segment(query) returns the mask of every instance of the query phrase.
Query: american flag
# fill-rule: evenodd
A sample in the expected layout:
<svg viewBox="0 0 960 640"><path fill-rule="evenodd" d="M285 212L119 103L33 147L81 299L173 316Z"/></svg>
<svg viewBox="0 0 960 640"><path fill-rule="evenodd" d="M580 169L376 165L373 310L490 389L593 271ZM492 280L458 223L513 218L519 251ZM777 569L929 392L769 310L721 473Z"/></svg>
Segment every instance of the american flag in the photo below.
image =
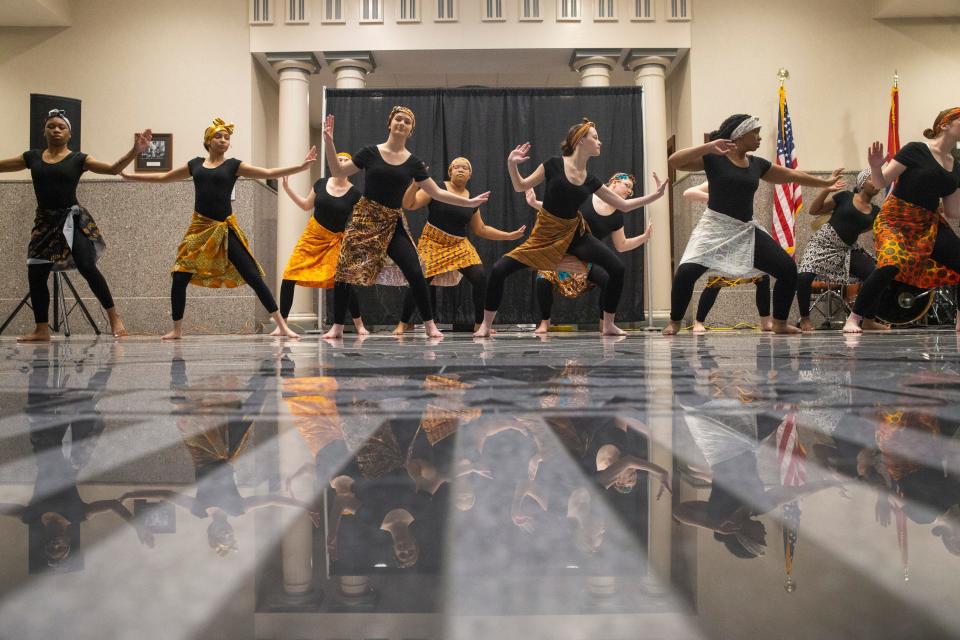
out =
<svg viewBox="0 0 960 640"><path fill-rule="evenodd" d="M795 182L774 186L774 208L772 226L774 236L782 247L792 255L795 249L794 233L796 216L800 213L803 203L800 185ZM779 92L779 109L776 164L796 170L798 164L795 154L794 134L786 100L785 88L781 85Z"/></svg>
<svg viewBox="0 0 960 640"><path fill-rule="evenodd" d="M804 485L807 479L805 466L806 452L799 439L796 410L791 409L778 428L776 434L777 453L781 486L787 487L798 487ZM782 506L781 527L786 577L785 590L792 592L797 588L792 573L798 545L802 512L799 498Z"/></svg>

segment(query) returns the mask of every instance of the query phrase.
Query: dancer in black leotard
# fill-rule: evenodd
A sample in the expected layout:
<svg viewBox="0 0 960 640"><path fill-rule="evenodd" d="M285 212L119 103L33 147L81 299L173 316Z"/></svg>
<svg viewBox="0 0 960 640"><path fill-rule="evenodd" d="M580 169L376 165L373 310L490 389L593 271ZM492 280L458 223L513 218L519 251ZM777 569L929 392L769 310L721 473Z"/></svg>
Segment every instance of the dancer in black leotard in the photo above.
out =
<svg viewBox="0 0 960 640"><path fill-rule="evenodd" d="M293 338L300 337L287 327L270 290L263 279L263 270L252 255L245 236L232 212L231 193L238 178L278 178L291 175L307 169L317 158L316 148L312 146L303 163L285 168L264 168L253 166L234 158L225 158L235 126L218 118L205 130L203 142L209 156L195 158L186 165L164 173L150 174L122 174L128 180L154 182L169 182L191 177L195 187L195 201L193 219L179 248L176 262L172 271L171 299L174 328L162 339L181 339L188 283L213 288L227 287L232 288L247 283L253 288L262 305L270 313L282 336Z"/></svg>
<svg viewBox="0 0 960 640"><path fill-rule="evenodd" d="M598 265L608 273L609 279L603 297L602 335L621 335L625 333L613 323L623 284L624 268L616 254L589 232L577 207L594 192L602 201L620 211L628 212L650 203L662 196L666 188L666 182L661 183L654 173L658 188L653 194L624 200L586 170L589 158L599 156L601 145L594 122L584 119L582 123L572 126L561 145L562 156L555 156L540 165L526 178L520 176L517 165L529 159L530 143L524 143L515 148L508 156L508 168L514 189L523 192L545 182L543 206L538 213L534 229L525 242L501 258L493 267L488 286L483 323L474 336L489 337L502 297L505 278L523 269L555 270L565 255L569 254L584 262Z"/></svg>
<svg viewBox="0 0 960 640"><path fill-rule="evenodd" d="M348 285L368 286L375 283L388 257L396 263L411 288L428 337L443 337L433 319L428 287L401 208L404 193L412 180L433 199L452 205L475 209L487 201L489 192L473 198L466 198L439 188L427 173L424 163L405 147L415 127L415 115L406 107L396 106L391 111L387 121L389 136L384 143L365 147L355 154L352 161L340 165L335 159L334 132L334 116L328 114L324 128L325 151L333 176L348 177L363 169L365 173L364 195L356 205L346 230L337 269L334 291L334 324L324 338L341 338L349 293Z"/></svg>
<svg viewBox="0 0 960 640"><path fill-rule="evenodd" d="M471 283L476 330L482 321L483 305L486 289L486 277L481 259L467 236L468 227L475 235L490 240L514 240L521 237L526 229L525 225L511 232L506 232L485 224L478 209L455 206L434 200L413 182L404 195L404 209L415 210L428 207L427 223L419 239L417 249L423 263L424 275L430 283L431 306L435 307L437 287L457 286L462 275ZM458 157L451 162L448 169L449 180L444 183L445 190L469 198L468 183L472 175L472 165L466 157ZM404 301L400 322L393 333L397 336L414 327L411 321L415 306L415 298L409 289Z"/></svg>
<svg viewBox="0 0 960 640"><path fill-rule="evenodd" d="M82 172L87 171L102 174L117 175L140 153L149 145L152 135L149 129L136 135L134 147L112 165L99 161L84 153L71 151L68 147L72 131L67 113L60 108L48 112L44 125L45 150L30 150L17 157L0 161L0 173L30 169L38 206L28 251L28 279L35 326L34 331L17 337L21 341L49 341L51 336L48 323L49 302L50 298L47 282L50 272L77 268L108 315L114 337L125 337L128 333L116 308L106 281L95 263L106 247L100 231L89 212L77 202L76 191Z"/></svg>
<svg viewBox="0 0 960 640"><path fill-rule="evenodd" d="M286 321L293 302L296 285L326 289L332 289L345 227L355 205L362 195L346 178L324 178L316 182L308 197L302 199L289 185L285 176L281 182L285 192L300 208L314 213L290 257L282 279L280 295L280 313ZM370 335L364 326L356 296L351 289L349 300L349 309L358 335ZM350 153L342 152L337 157L340 164L351 160ZM279 327L270 335L280 335Z"/></svg>
<svg viewBox="0 0 960 640"><path fill-rule="evenodd" d="M572 273L560 271L537 271L536 292L541 315L541 320L534 333L545 334L550 330L554 288L567 298L576 298L595 285L603 291L609 280L608 274L599 265L590 265L585 273ZM624 213L603 202L594 194L581 204L580 211L592 234L601 241L609 237L615 249L620 253L628 252L644 244L649 238L652 231L652 224L648 223L646 231L638 236L627 238L624 231ZM629 198L633 193L635 179L632 175L620 172L611 177L606 184L608 188L622 198ZM542 202L537 201L533 189L526 191L527 203L538 210L542 208ZM601 292L601 314L603 295Z"/></svg>
<svg viewBox="0 0 960 640"><path fill-rule="evenodd" d="M794 182L805 186L830 187L840 182L841 169L836 169L828 179L821 179L797 170L773 164L766 160L749 154L760 146L760 121L746 114L737 114L726 119L717 131L711 133L711 142L675 152L668 160L671 168L687 171L705 171L710 187L708 208L694 230L673 280L670 322L663 331L664 335L673 335L679 330L697 279L712 268L734 278L759 270L772 275L777 281L773 293L773 331L779 333L801 333L798 328L787 325L787 316L796 290L797 268L793 259L774 239L760 229L753 220L753 199L761 179L776 184Z"/></svg>

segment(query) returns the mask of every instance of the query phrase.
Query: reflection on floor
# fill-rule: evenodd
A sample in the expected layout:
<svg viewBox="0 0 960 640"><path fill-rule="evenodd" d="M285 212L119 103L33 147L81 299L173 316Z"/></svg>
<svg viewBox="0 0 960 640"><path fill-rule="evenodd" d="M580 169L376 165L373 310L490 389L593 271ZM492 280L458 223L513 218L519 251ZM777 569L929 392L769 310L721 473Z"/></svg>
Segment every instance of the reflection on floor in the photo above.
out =
<svg viewBox="0 0 960 640"><path fill-rule="evenodd" d="M439 343L382 336L336 344L274 341L264 337L194 337L175 344L78 338L43 346L0 341L0 516L0 638L460 639L491 638L945 638L958 636L960 572L960 353L954 332L910 331L850 338L832 332L792 338L746 333L668 338L640 333L621 340L582 334L542 338L510 333L483 342L452 334Z"/></svg>

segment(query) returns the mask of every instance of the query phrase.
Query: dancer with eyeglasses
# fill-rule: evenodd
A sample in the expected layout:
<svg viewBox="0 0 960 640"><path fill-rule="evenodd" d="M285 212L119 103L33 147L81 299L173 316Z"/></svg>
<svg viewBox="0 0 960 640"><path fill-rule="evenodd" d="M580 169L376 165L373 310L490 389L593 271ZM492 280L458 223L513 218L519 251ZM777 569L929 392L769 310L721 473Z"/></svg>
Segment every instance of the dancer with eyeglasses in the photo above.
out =
<svg viewBox="0 0 960 640"><path fill-rule="evenodd" d="M72 135L72 124L65 109L51 109L44 120L43 134L48 146L44 149L28 150L19 156L0 161L0 173L30 169L37 205L36 214L27 253L28 283L35 324L34 330L17 338L22 342L50 341L49 314L50 297L47 281L51 271L63 271L76 268L83 277L107 314L113 336L121 337L129 335L114 303L108 284L95 263L106 248L102 233L88 210L78 203L76 190L83 172L88 171L99 174L118 175L136 156L147 148L153 136L149 129L135 135L134 147L112 164L99 161L85 153L70 150L68 145Z"/></svg>
<svg viewBox="0 0 960 640"><path fill-rule="evenodd" d="M602 309L603 291L609 280L607 272L599 265L584 265L586 272L550 271L537 271L536 292L541 318L534 334L546 334L550 329L554 290L567 298L575 299L594 286L601 288L601 315ZM652 224L648 223L645 233L627 239L624 230L625 218L622 212L603 202L597 195L593 194L582 203L579 210L592 234L601 241L610 238L615 249L620 253L631 251L646 243L652 231ZM636 178L631 174L621 172L614 175L607 181L606 186L620 197L625 198L632 196ZM538 210L542 208L542 203L536 199L533 189L526 191L527 204Z"/></svg>
<svg viewBox="0 0 960 640"><path fill-rule="evenodd" d="M561 145L562 155L552 157L541 164L527 177L520 176L518 165L529 159L530 143L521 144L508 154L508 169L514 189L523 193L545 181L544 197L532 232L525 242L502 257L494 265L489 279L483 322L473 336L490 337L496 314L502 300L505 280L511 275L527 268L554 271L566 255L571 255L585 263L597 264L606 271L609 277L603 296L601 335L625 335L613 322L621 294L625 269L615 253L591 234L579 209L584 200L596 192L599 199L616 210L628 212L654 201L663 195L667 186L654 174L657 190L647 196L623 199L586 170L589 159L600 155L601 143L594 123L585 117L582 122L571 127Z"/></svg>

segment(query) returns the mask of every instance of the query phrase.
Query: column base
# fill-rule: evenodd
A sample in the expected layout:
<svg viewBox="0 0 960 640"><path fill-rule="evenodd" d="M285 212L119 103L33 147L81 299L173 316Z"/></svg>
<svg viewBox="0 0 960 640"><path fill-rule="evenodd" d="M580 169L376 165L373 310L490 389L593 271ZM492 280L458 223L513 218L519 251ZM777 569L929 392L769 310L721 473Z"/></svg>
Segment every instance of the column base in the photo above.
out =
<svg viewBox="0 0 960 640"><path fill-rule="evenodd" d="M280 593L274 594L268 597L266 604L270 612L283 613L310 613L319 611L324 598L323 591L312 589L302 594L291 594L284 591Z"/></svg>

